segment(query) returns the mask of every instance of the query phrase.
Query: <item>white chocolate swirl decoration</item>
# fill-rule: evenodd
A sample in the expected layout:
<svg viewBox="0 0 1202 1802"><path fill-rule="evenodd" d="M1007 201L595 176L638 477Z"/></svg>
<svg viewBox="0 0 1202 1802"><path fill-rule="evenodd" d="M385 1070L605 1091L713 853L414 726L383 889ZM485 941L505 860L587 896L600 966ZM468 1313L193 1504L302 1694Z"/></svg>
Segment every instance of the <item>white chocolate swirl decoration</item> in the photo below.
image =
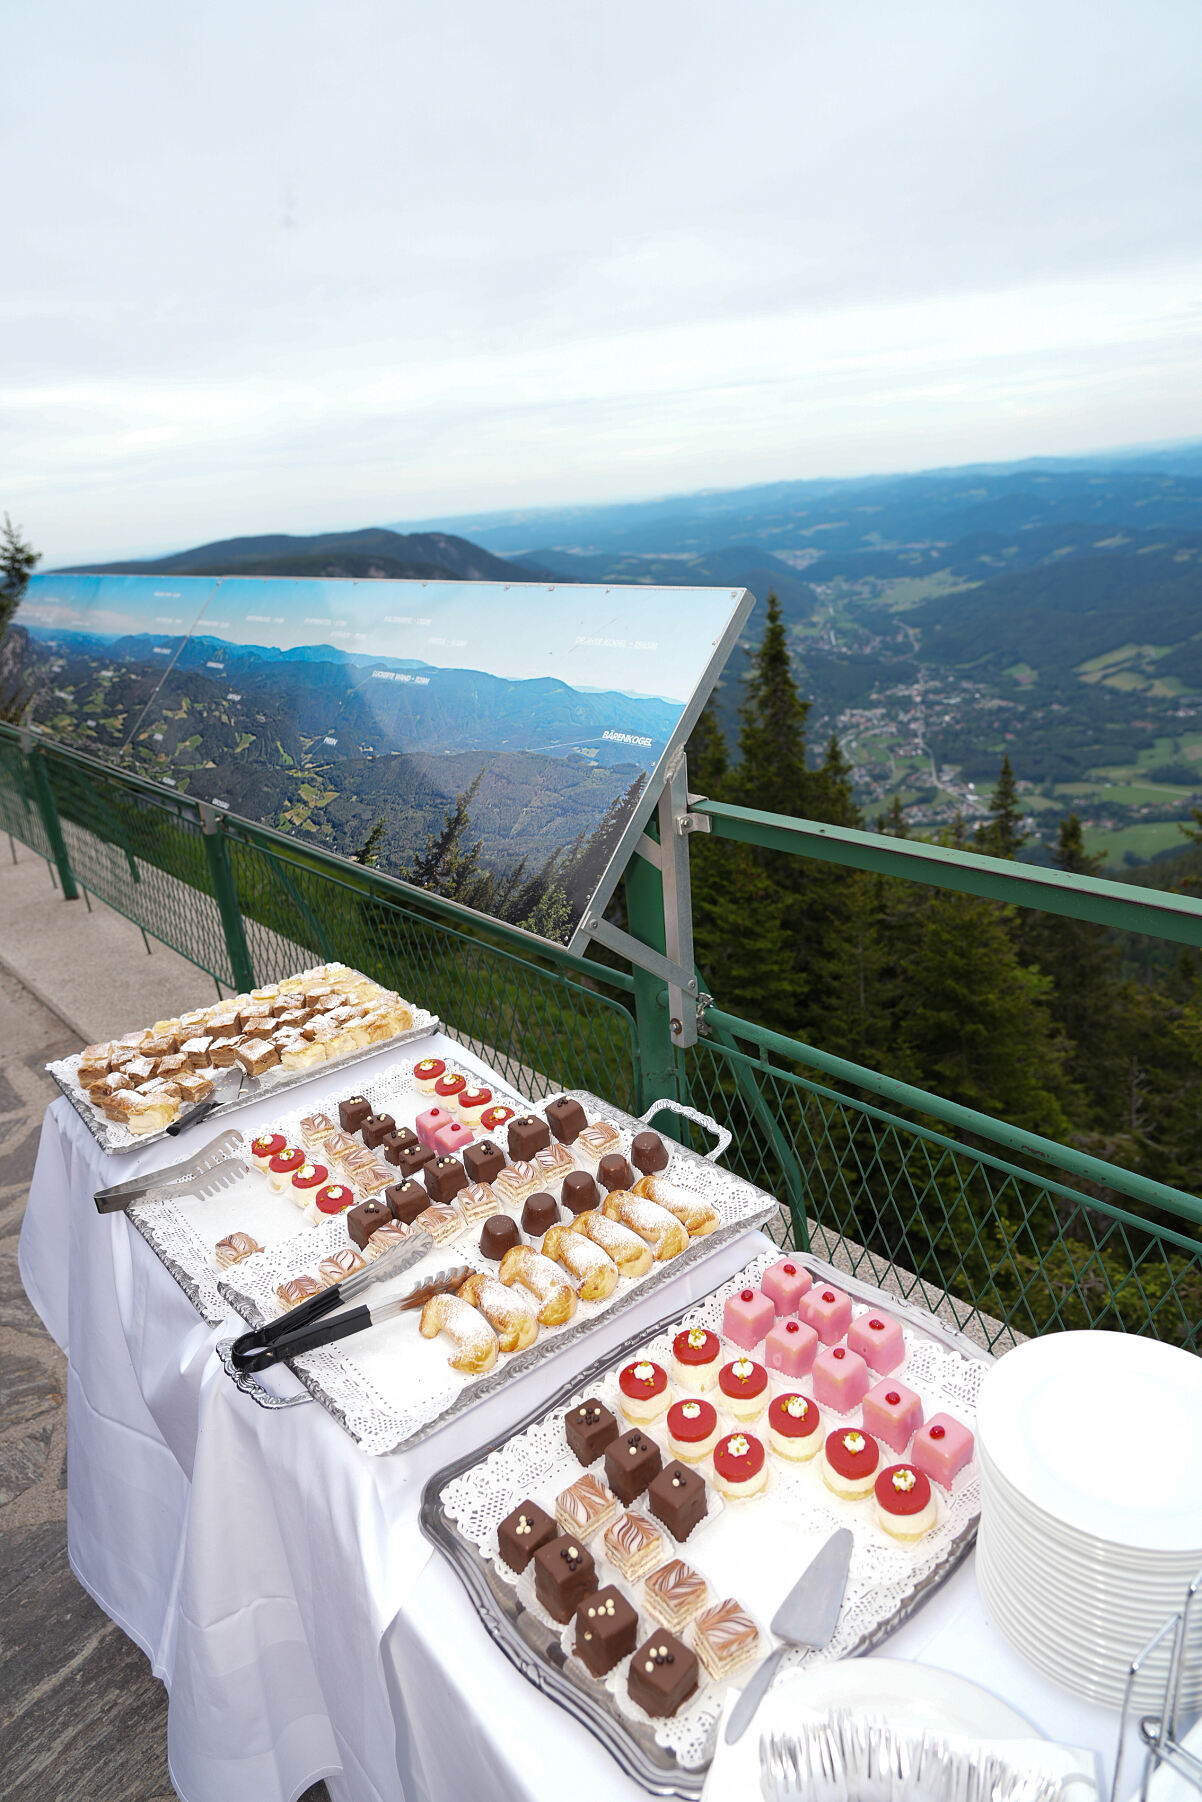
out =
<svg viewBox="0 0 1202 1802"><path fill-rule="evenodd" d="M346 1246L320 1261L318 1268L318 1272L328 1286L333 1286L365 1267L366 1260L354 1246Z"/></svg>
<svg viewBox="0 0 1202 1802"><path fill-rule="evenodd" d="M695 1624L695 1633L706 1640L716 1655L725 1662L734 1654L755 1643L759 1636L754 1622L736 1601L728 1598L701 1614Z"/></svg>
<svg viewBox="0 0 1202 1802"><path fill-rule="evenodd" d="M694 1570L681 1560L672 1560L647 1578L645 1587L675 1613L707 1592L706 1581Z"/></svg>
<svg viewBox="0 0 1202 1802"><path fill-rule="evenodd" d="M607 1196L602 1205L602 1212L607 1218L614 1219L633 1230L650 1245L657 1261L667 1260L680 1254L688 1246L689 1236L683 1224L672 1214L655 1203L626 1191L615 1191Z"/></svg>
<svg viewBox="0 0 1202 1802"><path fill-rule="evenodd" d="M617 1552L627 1557L636 1556L661 1537L657 1529L642 1517L632 1513L626 1513L614 1522L608 1530L605 1537L607 1546L612 1545Z"/></svg>
<svg viewBox="0 0 1202 1802"><path fill-rule="evenodd" d="M564 1524L570 1522L582 1537L586 1535L592 1522L612 1507L612 1499L605 1487L596 1477L586 1474L578 1479L555 1499L556 1516Z"/></svg>

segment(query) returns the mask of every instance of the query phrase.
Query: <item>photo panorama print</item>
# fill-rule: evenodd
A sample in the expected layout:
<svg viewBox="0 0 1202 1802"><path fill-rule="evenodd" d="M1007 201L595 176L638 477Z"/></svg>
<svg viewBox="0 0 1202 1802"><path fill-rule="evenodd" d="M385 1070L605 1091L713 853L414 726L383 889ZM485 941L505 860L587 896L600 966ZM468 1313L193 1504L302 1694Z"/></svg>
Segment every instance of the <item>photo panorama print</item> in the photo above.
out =
<svg viewBox="0 0 1202 1802"><path fill-rule="evenodd" d="M659 794L665 763L690 730L752 604L744 590L361 580L58 575L34 576L6 647L9 675L33 695L27 721L47 737L348 859L353 859L545 938L571 944L594 897L603 906L616 877L614 854L628 849Z"/></svg>

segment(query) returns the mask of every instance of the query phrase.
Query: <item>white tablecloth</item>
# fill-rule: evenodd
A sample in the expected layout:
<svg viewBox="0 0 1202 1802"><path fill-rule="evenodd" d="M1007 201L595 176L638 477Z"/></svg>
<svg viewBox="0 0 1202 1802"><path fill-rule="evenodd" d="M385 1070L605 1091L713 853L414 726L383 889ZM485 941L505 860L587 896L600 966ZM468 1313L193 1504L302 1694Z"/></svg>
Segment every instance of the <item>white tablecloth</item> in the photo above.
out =
<svg viewBox="0 0 1202 1802"><path fill-rule="evenodd" d="M566 1782L576 1802L642 1796L582 1729L528 1686L487 1637L453 1574L431 1550L416 1522L423 1484L432 1471L500 1433L579 1368L672 1308L682 1308L743 1264L764 1242L746 1234L409 1452L372 1459L316 1404L267 1413L233 1388L212 1349L242 1326L207 1327L124 1215L98 1216L90 1197L98 1186L178 1158L175 1142L108 1159L64 1099L48 1109L20 1246L20 1270L31 1301L68 1358L68 1533L72 1568L100 1606L141 1646L169 1690L168 1747L172 1779L184 1802L289 1802L322 1776L339 1802L455 1801L476 1793L496 1802L560 1802ZM887 1647L978 1678L1054 1737L1096 1747L1111 1763L1116 1718L1044 1685L988 1626L969 1565ZM253 1128L273 1113L270 1101L238 1116ZM378 1067L372 1059L355 1072L365 1084ZM300 1388L285 1371L279 1386Z"/></svg>

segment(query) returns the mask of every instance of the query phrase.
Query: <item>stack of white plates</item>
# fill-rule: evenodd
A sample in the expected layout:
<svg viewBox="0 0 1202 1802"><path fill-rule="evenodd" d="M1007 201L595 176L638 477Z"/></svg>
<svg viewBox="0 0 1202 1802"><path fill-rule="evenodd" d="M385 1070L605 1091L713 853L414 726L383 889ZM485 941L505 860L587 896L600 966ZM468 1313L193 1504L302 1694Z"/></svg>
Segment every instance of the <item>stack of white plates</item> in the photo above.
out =
<svg viewBox="0 0 1202 1802"><path fill-rule="evenodd" d="M1202 1359L1162 1343L1117 1333L1077 1332L1050 1335L1019 1347L995 1364L982 1383L977 1409L977 1445L981 1476L981 1514L976 1566L982 1594L997 1625L1016 1650L1050 1678L1089 1700L1119 1707L1133 1658L1182 1605L1187 1587L1202 1566ZM1168 1642L1148 1662L1134 1691L1135 1704L1146 1713L1163 1697L1168 1667ZM1188 1707L1202 1707L1202 1607L1192 1619L1183 1696Z"/></svg>

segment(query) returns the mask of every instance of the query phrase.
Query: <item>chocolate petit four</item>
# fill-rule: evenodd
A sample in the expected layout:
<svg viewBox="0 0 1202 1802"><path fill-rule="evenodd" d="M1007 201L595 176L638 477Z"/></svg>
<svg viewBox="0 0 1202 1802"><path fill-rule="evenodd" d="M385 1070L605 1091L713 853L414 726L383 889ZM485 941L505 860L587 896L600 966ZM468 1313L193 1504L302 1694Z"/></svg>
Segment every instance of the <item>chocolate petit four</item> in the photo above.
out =
<svg viewBox="0 0 1202 1802"><path fill-rule="evenodd" d="M662 1459L657 1445L640 1430L616 1436L606 1448L604 1456L605 1472L610 1489L620 1502L627 1505L643 1492L662 1466Z"/></svg>
<svg viewBox="0 0 1202 1802"><path fill-rule="evenodd" d="M550 1130L546 1122L532 1115L525 1115L512 1119L508 1128L508 1143L510 1158L516 1162L531 1160L537 1152L550 1145Z"/></svg>
<svg viewBox="0 0 1202 1802"><path fill-rule="evenodd" d="M627 1685L630 1698L650 1715L663 1718L673 1715L698 1687L699 1667L697 1657L672 1634L662 1628L651 1636L635 1653L629 1669Z"/></svg>
<svg viewBox="0 0 1202 1802"><path fill-rule="evenodd" d="M545 1117L556 1139L565 1144L570 1144L587 1125L587 1118L583 1108L579 1102L567 1096L560 1096L548 1102L544 1110Z"/></svg>
<svg viewBox="0 0 1202 1802"><path fill-rule="evenodd" d="M521 1236L515 1221L509 1215L497 1214L485 1220L481 1229L480 1244L480 1253L483 1258L499 1262L510 1249L521 1242Z"/></svg>
<svg viewBox="0 0 1202 1802"><path fill-rule="evenodd" d="M525 1202L521 1218L522 1229L533 1237L542 1237L559 1219L558 1205L552 1196L544 1192L537 1192L530 1195Z"/></svg>
<svg viewBox="0 0 1202 1802"><path fill-rule="evenodd" d="M342 1130L351 1133L357 1133L364 1122L371 1117L373 1110L371 1103L364 1096L354 1096L338 1103L339 1122Z"/></svg>
<svg viewBox="0 0 1202 1802"><path fill-rule="evenodd" d="M587 1171L573 1170L564 1176L560 1198L563 1206L570 1214L577 1216L598 1206L601 1198L595 1180Z"/></svg>
<svg viewBox="0 0 1202 1802"><path fill-rule="evenodd" d="M635 1180L627 1159L619 1152L606 1153L600 1160L597 1169L597 1180L603 1192L607 1194L620 1190L630 1190Z"/></svg>
<svg viewBox="0 0 1202 1802"><path fill-rule="evenodd" d="M423 1166L422 1176L431 1199L436 1204L445 1205L450 1203L458 1192L466 1185L467 1179L463 1165L454 1157L444 1155Z"/></svg>
<svg viewBox="0 0 1202 1802"><path fill-rule="evenodd" d="M403 1150L397 1158L392 1161L404 1180L420 1176L424 1169L434 1162L436 1154L426 1146L419 1143Z"/></svg>
<svg viewBox="0 0 1202 1802"><path fill-rule="evenodd" d="M389 1186L383 1194L394 1220L411 1225L430 1204L429 1196L424 1187L414 1180L410 1180Z"/></svg>
<svg viewBox="0 0 1202 1802"><path fill-rule="evenodd" d="M644 1175L651 1174L664 1170L668 1163L668 1152L660 1135L652 1131L646 1130L636 1134L632 1141L630 1162Z"/></svg>
<svg viewBox="0 0 1202 1802"><path fill-rule="evenodd" d="M420 1142L410 1129L402 1127L387 1136L382 1142L380 1148L386 1160L395 1166L399 1166L402 1157L406 1152L421 1149Z"/></svg>
<svg viewBox="0 0 1202 1802"><path fill-rule="evenodd" d="M594 1396L569 1410L565 1416L565 1432L568 1444L582 1466L592 1465L618 1435L618 1424L612 1412Z"/></svg>
<svg viewBox="0 0 1202 1802"><path fill-rule="evenodd" d="M678 1461L673 1461L648 1485L647 1504L652 1515L661 1522L678 1542L684 1542L707 1513L706 1486L701 1476Z"/></svg>
<svg viewBox="0 0 1202 1802"><path fill-rule="evenodd" d="M538 1504L527 1499L511 1512L498 1526L498 1553L508 1567L518 1574L524 1572L537 1550L557 1537L558 1530L554 1522Z"/></svg>
<svg viewBox="0 0 1202 1802"><path fill-rule="evenodd" d="M595 1563L585 1546L573 1535L563 1535L537 1547L533 1560L535 1595L553 1619L565 1624L570 1620L582 1601L597 1587Z"/></svg>
<svg viewBox="0 0 1202 1802"><path fill-rule="evenodd" d="M623 1595L612 1585L591 1594L579 1607L576 1614L575 1652L593 1676L602 1677L634 1650L637 1638L638 1619L635 1611Z"/></svg>
<svg viewBox="0 0 1202 1802"><path fill-rule="evenodd" d="M373 1233L381 1227L391 1222L393 1217L388 1205L378 1200L369 1200L350 1209L345 1216L348 1233L352 1241L361 1249L365 1246Z"/></svg>
<svg viewBox="0 0 1202 1802"><path fill-rule="evenodd" d="M498 1146L491 1139L469 1145L463 1152L463 1163L470 1181L479 1184L491 1184L493 1180L505 1166L506 1160Z"/></svg>
<svg viewBox="0 0 1202 1802"><path fill-rule="evenodd" d="M391 1115L373 1113L363 1121L360 1130L365 1145L371 1149L378 1149L385 1139L396 1131L396 1121Z"/></svg>

